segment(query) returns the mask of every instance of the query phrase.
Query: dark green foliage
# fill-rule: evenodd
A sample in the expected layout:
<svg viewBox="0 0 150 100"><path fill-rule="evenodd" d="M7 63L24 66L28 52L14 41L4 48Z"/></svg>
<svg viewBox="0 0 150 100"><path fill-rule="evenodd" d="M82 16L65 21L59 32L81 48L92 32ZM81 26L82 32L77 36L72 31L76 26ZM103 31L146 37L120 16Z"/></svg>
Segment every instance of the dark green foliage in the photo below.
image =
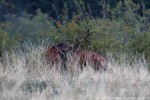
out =
<svg viewBox="0 0 150 100"><path fill-rule="evenodd" d="M86 28L89 28L94 34L88 38L91 42L84 42L81 48L96 51L100 53L105 54L106 52L110 52L114 55L119 52L123 52L127 53L131 55L141 55L145 54L146 59L150 59L150 39L149 41L150 35L150 27L149 23L150 19L150 13L149 9L145 9L142 0L135 1L127 0L91 0L66 0L62 1L56 0L49 0L51 1L45 0L36 0L38 1L23 0L21 1L15 0L11 3L17 7L13 8L19 13L15 14L8 13L10 14L5 17L10 25L6 26L3 26L3 21L0 25L0 50L16 48L17 45L21 45L24 41L31 40L34 44L40 42L48 38L49 40L49 44L54 43L66 42L73 45L76 41L82 39L86 35L85 32ZM149 2L145 0L144 2Z"/></svg>
<svg viewBox="0 0 150 100"><path fill-rule="evenodd" d="M32 15L25 13L24 12L22 17L17 17L16 15L12 16L10 16L10 23L9 27L5 28L6 29L9 34L10 32L11 37L16 35L16 33L21 35L23 37L22 40L23 41L28 39L29 40L33 39L32 40L32 41L37 42L37 39L41 38L42 40L44 36L45 37L48 37L46 36L53 32L53 29L55 32L54 25L53 27L52 22L49 21L48 18L47 14L42 14L40 10L37 10L37 15L32 17ZM38 38L35 38L36 37Z"/></svg>
<svg viewBox="0 0 150 100"><path fill-rule="evenodd" d="M143 0L144 4L145 4L146 8L150 8L150 1L148 0Z"/></svg>
<svg viewBox="0 0 150 100"><path fill-rule="evenodd" d="M55 19L60 20L58 21L63 21L62 15L63 16L67 14L69 19L70 19L74 16L73 15L81 12L86 13L88 12L91 15L95 17L103 17L104 11L105 11L110 7L111 9L116 7L117 3L121 1L123 2L127 0L31 0L1 0L4 2L0 2L0 6L2 6L0 9L1 10L0 15L2 15L6 14L11 13L19 15L22 15L22 12L26 11L27 13L35 15L38 14L35 12L39 9L41 9L42 13L47 13L47 14ZM137 4L143 5L141 4L144 2L146 4L146 8L149 8L150 6L150 1L148 0L140 0L131 0ZM111 15L110 11L109 14L110 15ZM141 13L140 10L139 13ZM110 6L105 6L108 5ZM5 19L4 16L3 18ZM108 15L107 17L109 17ZM142 11L142 8L141 9ZM68 11L65 11L66 10Z"/></svg>
<svg viewBox="0 0 150 100"><path fill-rule="evenodd" d="M2 52L6 50L12 51L11 50L15 49L15 47L18 43L19 45L19 41L20 42L22 38L21 35L16 33L17 34L13 34L11 37L9 34L4 28L3 30L3 27L7 27L7 24L9 23L0 23L0 56L2 56Z"/></svg>

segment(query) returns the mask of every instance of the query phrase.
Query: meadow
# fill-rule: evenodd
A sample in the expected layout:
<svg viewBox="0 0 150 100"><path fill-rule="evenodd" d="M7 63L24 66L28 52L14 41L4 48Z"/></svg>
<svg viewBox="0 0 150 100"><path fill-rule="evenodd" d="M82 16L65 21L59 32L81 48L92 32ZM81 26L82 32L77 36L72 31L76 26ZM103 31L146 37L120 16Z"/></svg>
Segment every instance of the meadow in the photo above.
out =
<svg viewBox="0 0 150 100"><path fill-rule="evenodd" d="M115 99L146 99L150 98L150 74L144 57L140 59L135 58L133 62L129 63L126 59L126 55L124 54L120 55L120 60L118 61L116 60L108 54L107 61L107 65L108 69L103 72L95 72L88 64L83 71L80 70L68 71L68 73L63 74L60 70L56 70L55 67L47 63L42 53L46 51L46 47L42 45L36 46L32 45L32 46L25 45L28 51L29 52L23 52L21 49L17 52L10 53L6 52L4 54L3 64L1 61L0 64L0 99L3 100L78 100L92 100ZM75 64L70 65L68 61L67 65L73 67L79 66Z"/></svg>
<svg viewBox="0 0 150 100"><path fill-rule="evenodd" d="M0 24L0 100L92 100L115 99L150 99L150 32L150 17L149 0L85 0L37 0L38 2L23 0L25 1L13 0L14 1L1 0L0 3ZM82 50L93 51L103 56L107 62L107 70L99 72L93 70L90 63L87 62L86 67L82 70L80 70L80 66L71 56L67 63L68 71L64 74L60 69L61 65L52 65L46 61L45 55L48 48L54 44L61 43L66 43L73 46L75 44L86 36L87 30L92 33L87 39L87 41L84 41L79 49ZM58 6L62 3L63 6Z"/></svg>

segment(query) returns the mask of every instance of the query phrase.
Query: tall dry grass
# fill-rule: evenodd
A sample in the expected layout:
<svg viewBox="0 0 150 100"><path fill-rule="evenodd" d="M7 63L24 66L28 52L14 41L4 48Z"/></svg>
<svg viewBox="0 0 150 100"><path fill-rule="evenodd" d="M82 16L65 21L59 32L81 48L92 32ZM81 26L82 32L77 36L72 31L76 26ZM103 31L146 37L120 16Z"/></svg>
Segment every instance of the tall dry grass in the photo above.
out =
<svg viewBox="0 0 150 100"><path fill-rule="evenodd" d="M4 55L3 62L0 62L0 100L75 100L79 99L83 100L87 100L118 99L150 99L150 74L147 68L146 62L136 59L134 63L130 64L123 58L121 62L117 61L110 57L108 59L107 67L108 67L107 71L99 73L100 72L94 72L92 68L88 65L83 71L77 70L73 72L63 73L59 70L55 70L55 66L51 69L52 65L48 65L44 57L44 53L46 49L44 46L31 46L27 47L26 45L26 53L21 50L10 54L6 52ZM68 62L68 66L77 67L75 63L73 64Z"/></svg>

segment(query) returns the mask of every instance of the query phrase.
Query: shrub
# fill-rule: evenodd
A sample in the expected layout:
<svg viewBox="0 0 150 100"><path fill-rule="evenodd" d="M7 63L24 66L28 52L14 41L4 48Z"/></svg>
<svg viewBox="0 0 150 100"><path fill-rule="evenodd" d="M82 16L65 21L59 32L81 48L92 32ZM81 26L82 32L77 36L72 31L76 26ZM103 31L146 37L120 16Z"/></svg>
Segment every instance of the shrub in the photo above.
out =
<svg viewBox="0 0 150 100"><path fill-rule="evenodd" d="M63 42L67 42L71 44L73 44L76 42L76 38L81 39L85 36L84 31L85 33L85 29L89 28L91 32L95 33L88 39L91 40L90 46L86 41L82 46L81 49L87 49L96 51L101 53L105 55L106 51L110 52L114 55L118 52L123 52L127 53L131 55L135 55L136 54L141 55L145 54L145 56L148 60L150 57L149 51L150 49L150 43L149 36L150 38L149 31L150 33L149 19L149 15L148 10L143 9L142 10L141 5L133 3L131 0L127 0L124 3L120 1L116 6L115 8L110 8L108 4L104 5L107 6L103 8L103 13L108 16L109 15L111 16L107 17L99 18L95 18L89 14L83 13L81 8L83 7L79 8L81 12L79 14L75 14L72 18L73 19L68 19L67 12L67 7L66 5L66 10L64 8L64 13L66 11L66 15L64 16L63 21L57 21L53 19L49 18L48 14L44 14L39 10L37 10L37 15L34 16L26 13L24 13L20 16L12 16L12 14L9 18L11 17L10 22L11 23L10 27L4 28L6 29L6 33L9 34L7 42L8 47L12 47L11 46L18 43L18 41L23 42L21 41L25 41L28 39L36 43L46 38L49 38L49 44L53 43ZM140 10L143 15L141 15L137 12ZM5 41L1 42L2 43Z"/></svg>

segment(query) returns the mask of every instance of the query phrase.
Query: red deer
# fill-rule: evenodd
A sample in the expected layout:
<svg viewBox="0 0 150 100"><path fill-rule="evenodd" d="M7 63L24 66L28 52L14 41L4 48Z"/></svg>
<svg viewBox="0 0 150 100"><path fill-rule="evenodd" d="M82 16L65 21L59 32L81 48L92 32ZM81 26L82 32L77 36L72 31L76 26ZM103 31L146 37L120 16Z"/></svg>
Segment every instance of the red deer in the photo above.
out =
<svg viewBox="0 0 150 100"><path fill-rule="evenodd" d="M83 65L87 64L86 63L86 61L92 64L93 65L93 69L96 71L97 70L106 70L106 65L105 67L106 62L104 58L102 58L104 57L95 52L84 50L79 50L74 53L79 57L79 63Z"/></svg>
<svg viewBox="0 0 150 100"><path fill-rule="evenodd" d="M88 62L93 64L94 65L93 68L95 71L100 70L105 70L106 68L105 69L106 62L104 58L102 58L104 57L95 52L84 50L80 50L80 45L81 47L82 42L87 41L88 41L87 38L91 35L93 34L89 32L89 28L86 32L87 34L83 39L78 41L78 42L73 45L69 45L65 43L62 43L54 45L50 48L47 51L46 56L47 58L52 64L57 63L61 61L64 67L62 67L62 69L66 69L67 54L69 53L73 56L75 56L79 57L79 63L81 64L81 68L82 70L84 63L85 65L87 60Z"/></svg>
<svg viewBox="0 0 150 100"><path fill-rule="evenodd" d="M49 47L46 53L46 57L50 64L51 63L52 65L60 63L64 62L62 63L66 62L67 59L66 54L67 53L70 51L71 51L71 47L69 47L69 45L63 43L59 43L61 44L53 45L52 46L50 49ZM65 66L65 64L62 65Z"/></svg>

